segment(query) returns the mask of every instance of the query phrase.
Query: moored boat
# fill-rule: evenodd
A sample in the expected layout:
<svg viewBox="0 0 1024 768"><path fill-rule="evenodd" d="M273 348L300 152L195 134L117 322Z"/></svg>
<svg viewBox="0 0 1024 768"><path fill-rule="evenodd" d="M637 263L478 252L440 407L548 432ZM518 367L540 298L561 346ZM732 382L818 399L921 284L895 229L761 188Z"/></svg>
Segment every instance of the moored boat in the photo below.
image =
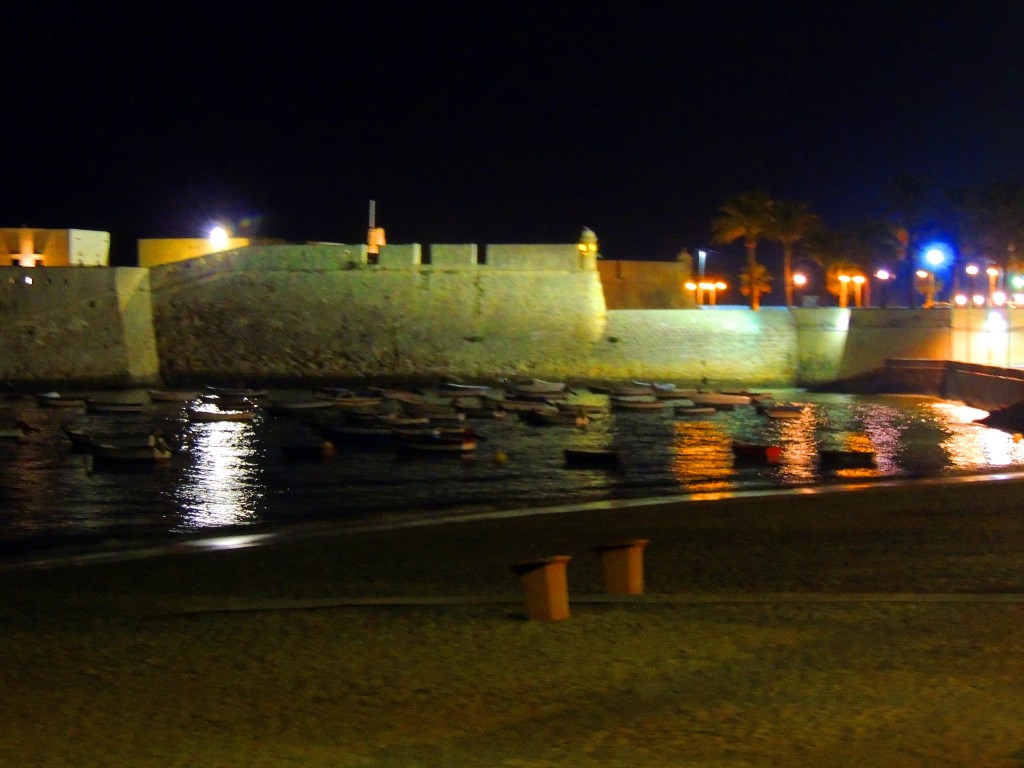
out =
<svg viewBox="0 0 1024 768"><path fill-rule="evenodd" d="M566 392L568 385L564 382L560 382L548 381L536 378L521 378L517 379L512 379L507 382L507 390L518 395L534 395L543 394L552 395Z"/></svg>
<svg viewBox="0 0 1024 768"><path fill-rule="evenodd" d="M257 412L253 409L223 410L219 408L188 408L185 413L189 421L200 423L219 422L227 422L252 421L255 417Z"/></svg>
<svg viewBox="0 0 1024 768"><path fill-rule="evenodd" d="M775 445L743 442L732 440L731 447L734 457L738 461L773 464L781 461L782 451L781 446Z"/></svg>
<svg viewBox="0 0 1024 768"><path fill-rule="evenodd" d="M684 396L690 400L696 405L704 405L716 407L727 408L752 404L753 401L750 395L725 392L687 391Z"/></svg>
<svg viewBox="0 0 1024 768"><path fill-rule="evenodd" d="M64 394L53 391L38 394L36 398L39 405L47 407L79 407L86 405L87 396L75 394Z"/></svg>
<svg viewBox="0 0 1024 768"><path fill-rule="evenodd" d="M74 427L68 424L60 424L60 430L70 440L73 451L88 451L97 443L118 447L133 448L151 447L155 445L159 434L154 431L139 431L122 430L118 431L100 430L91 430L80 427Z"/></svg>
<svg viewBox="0 0 1024 768"><path fill-rule="evenodd" d="M137 401L100 400L91 398L86 401L86 412L92 414L141 413L145 407L145 403Z"/></svg>
<svg viewBox="0 0 1024 768"><path fill-rule="evenodd" d="M8 426L0 427L0 439L5 440L13 440L20 442L26 439L28 435L39 431L37 428L21 419L17 419Z"/></svg>
<svg viewBox="0 0 1024 768"><path fill-rule="evenodd" d="M526 423L537 426L549 426L553 425L581 427L589 426L590 420L588 414L555 408L545 408L533 410L520 411L517 416Z"/></svg>
<svg viewBox="0 0 1024 768"><path fill-rule="evenodd" d="M829 469L841 469L872 468L876 466L875 453L869 450L841 450L819 449L819 461L822 468Z"/></svg>
<svg viewBox="0 0 1024 768"><path fill-rule="evenodd" d="M772 419L784 419L799 418L803 413L805 409L804 405L789 403L774 403L769 405L758 405L757 410L766 417Z"/></svg>
<svg viewBox="0 0 1024 768"><path fill-rule="evenodd" d="M423 431L396 431L398 451L417 453L464 454L472 452L477 449L479 438L476 434L469 430L427 430Z"/></svg>
<svg viewBox="0 0 1024 768"><path fill-rule="evenodd" d="M165 462L171 460L174 451L158 436L152 445L139 446L119 445L113 443L93 442L89 448L95 464L138 465L145 465Z"/></svg>
<svg viewBox="0 0 1024 768"><path fill-rule="evenodd" d="M452 382L445 382L437 387L437 392L439 396L448 397L477 397L491 393L491 388L489 385L473 384L464 384Z"/></svg>
<svg viewBox="0 0 1024 768"><path fill-rule="evenodd" d="M563 452L566 468L615 468L621 466L621 461L617 451L609 449L585 449L565 448Z"/></svg>
<svg viewBox="0 0 1024 768"><path fill-rule="evenodd" d="M147 393L152 403L165 402L187 402L199 398L202 393L197 390L181 390L159 389L148 389Z"/></svg>
<svg viewBox="0 0 1024 768"><path fill-rule="evenodd" d="M651 395L629 396L613 396L610 397L610 405L612 410L633 410L656 411L664 410L666 405L664 401Z"/></svg>
<svg viewBox="0 0 1024 768"><path fill-rule="evenodd" d="M675 417L686 417L709 416L718 413L720 409L710 406L701 406L693 404L694 405L676 405L673 409Z"/></svg>

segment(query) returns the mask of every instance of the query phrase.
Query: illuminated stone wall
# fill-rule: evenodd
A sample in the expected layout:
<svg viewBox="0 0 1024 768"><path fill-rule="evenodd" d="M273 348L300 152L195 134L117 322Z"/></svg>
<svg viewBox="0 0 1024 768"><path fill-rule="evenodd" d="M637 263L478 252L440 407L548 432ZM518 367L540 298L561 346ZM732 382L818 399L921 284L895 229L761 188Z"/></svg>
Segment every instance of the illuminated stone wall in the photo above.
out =
<svg viewBox="0 0 1024 768"><path fill-rule="evenodd" d="M154 318L163 372L167 380L277 380L286 381L425 377L492 378L505 375L568 376L586 368L589 346L602 336L606 317L600 282L592 263L582 263L574 246L540 246L542 253L487 247L496 264L461 267L387 263L367 266L351 261L344 245L254 247L153 269Z"/></svg>
<svg viewBox="0 0 1024 768"><path fill-rule="evenodd" d="M0 271L0 315L4 328L4 352L0 357L0 381L16 384L42 385L59 382L70 382L100 386L117 386L160 380L152 320L148 270L136 268L36 268L2 267Z"/></svg>

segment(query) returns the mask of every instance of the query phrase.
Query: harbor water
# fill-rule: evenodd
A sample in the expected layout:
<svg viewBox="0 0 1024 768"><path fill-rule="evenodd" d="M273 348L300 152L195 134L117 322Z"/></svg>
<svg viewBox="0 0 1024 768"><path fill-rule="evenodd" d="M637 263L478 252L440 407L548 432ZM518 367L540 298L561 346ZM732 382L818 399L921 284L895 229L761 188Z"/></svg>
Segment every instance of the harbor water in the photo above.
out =
<svg viewBox="0 0 1024 768"><path fill-rule="evenodd" d="M10 397L1 405L6 419L20 418L35 428L23 441L0 441L0 545L7 554L72 542L84 544L272 526L346 523L384 518L412 520L424 516L459 516L469 512L701 493L781 488L885 478L911 478L1024 468L1024 446L1019 437L974 423L986 413L960 404L919 396L857 396L774 389L774 399L806 405L795 418L770 419L751 406L694 415L679 415L669 400L662 409L594 413L586 426L530 425L511 412L504 418L469 418L466 423L481 437L476 450L466 455L406 455L389 446L337 445L335 454L311 460L286 459L282 446L314 437L313 424L338 417L318 408L314 417L274 412L261 405L252 421L190 422L181 403L148 403L141 414L88 415L83 407L45 407L34 396ZM169 462L130 471L97 467L88 452L76 451L60 428L63 423L104 431L159 426L181 450ZM565 448L613 449L622 460L618 467L566 468ZM873 467L830 468L822 465L822 450L870 450L875 454ZM778 445L782 451L777 463L736 462L731 441ZM609 397L580 389L572 397L593 406L607 405ZM271 391L270 400L302 396L294 391ZM147 398L144 392L118 392L119 399Z"/></svg>

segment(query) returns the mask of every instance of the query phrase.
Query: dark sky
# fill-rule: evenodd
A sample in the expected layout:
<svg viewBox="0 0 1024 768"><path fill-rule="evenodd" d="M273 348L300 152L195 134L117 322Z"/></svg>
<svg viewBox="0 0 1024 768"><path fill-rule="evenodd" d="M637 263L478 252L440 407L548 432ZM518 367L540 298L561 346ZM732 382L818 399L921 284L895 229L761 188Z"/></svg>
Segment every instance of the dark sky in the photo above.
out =
<svg viewBox="0 0 1024 768"><path fill-rule="evenodd" d="M1017 175L1024 143L1024 6L1005 3L681 2L655 3L336 3L327 11L296 3L179 5L110 17L87 5L63 15L29 11L8 15L4 58L3 225L110 230L114 262L131 264L137 237L198 236L215 217L255 220L260 234L296 240L363 241L371 197L390 242L572 242L585 224L597 231L605 258L671 259L684 247L707 245L708 223L727 196L755 188L807 202L834 224L869 214L891 179L913 174L953 188Z"/></svg>

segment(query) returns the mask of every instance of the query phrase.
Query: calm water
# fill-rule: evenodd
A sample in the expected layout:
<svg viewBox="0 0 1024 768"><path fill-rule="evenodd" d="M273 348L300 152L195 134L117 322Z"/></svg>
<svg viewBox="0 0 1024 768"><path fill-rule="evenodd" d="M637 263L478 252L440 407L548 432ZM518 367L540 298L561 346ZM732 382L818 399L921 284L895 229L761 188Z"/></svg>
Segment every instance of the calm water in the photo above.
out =
<svg viewBox="0 0 1024 768"><path fill-rule="evenodd" d="M701 491L768 488L843 481L852 478L917 476L1024 466L1024 445L1009 434L970 423L985 412L933 399L903 396L850 396L775 389L777 399L810 404L798 419L769 420L750 406L700 417L676 418L670 405L661 412L612 412L594 417L587 428L529 426L511 413L505 420L477 419L467 422L484 437L473 459L446 456L402 458L392 450L341 450L322 462L284 460L280 444L311 433L295 416L260 413L253 422L188 423L180 416L180 404L152 405L140 416L89 416L81 409L39 407L33 398L7 401L3 409L39 428L26 442L0 441L0 543L18 550L62 540L174 534L261 523L284 524L345 521L384 515L456 515L469 509L513 508L619 498L677 495ZM62 420L107 429L117 426L159 423L188 449L163 469L130 472L93 469L89 456L74 451L59 429ZM626 462L619 471L565 469L564 447L615 447ZM818 466L818 448L874 448L878 467L824 472ZM731 439L781 444L783 459L777 466L737 466L729 447ZM583 392L580 397L600 404L603 396ZM123 399L145 399L142 393L118 393ZM273 397L303 394L274 392ZM317 410L317 419L332 418Z"/></svg>

